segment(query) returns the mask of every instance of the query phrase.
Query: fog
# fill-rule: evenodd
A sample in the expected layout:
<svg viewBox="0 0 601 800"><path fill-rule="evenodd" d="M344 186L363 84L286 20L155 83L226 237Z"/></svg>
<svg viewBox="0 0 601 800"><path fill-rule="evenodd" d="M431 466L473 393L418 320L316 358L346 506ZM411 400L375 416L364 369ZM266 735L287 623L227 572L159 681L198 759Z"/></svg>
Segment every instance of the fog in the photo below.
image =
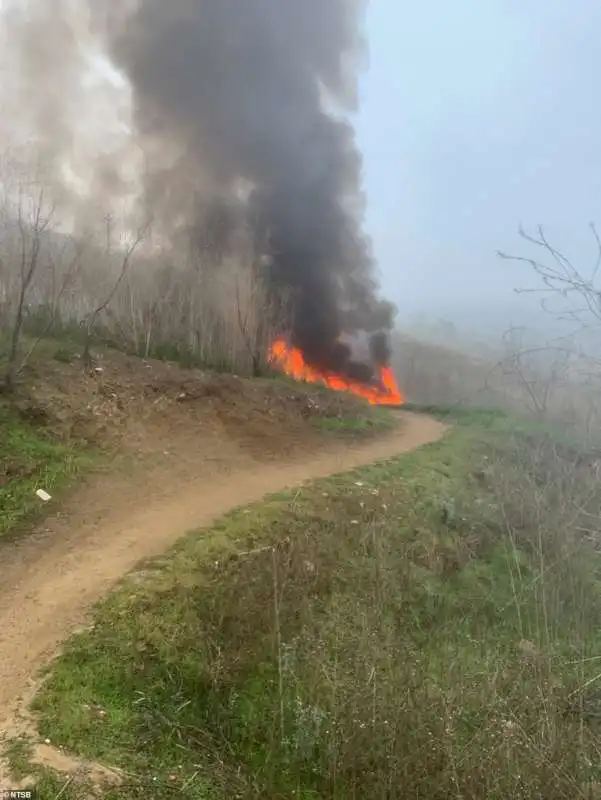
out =
<svg viewBox="0 0 601 800"><path fill-rule="evenodd" d="M381 0L371 5L367 23L371 57L369 71L363 75L357 129L364 158L368 208L368 229L373 239L384 291L400 307L399 324L409 324L419 314L451 320L459 326L495 335L509 324L550 324L551 319L539 312L539 296L514 294L513 289L541 286L527 266L498 260L496 250L528 255L532 253L516 235L520 222L527 230L543 224L548 237L586 271L594 266L595 248L588 226L591 221L599 222L601 115L597 100L601 60L601 6L589 0L531 0L527 3L505 0L487 2L432 0L423 4L402 4L395 0Z"/></svg>

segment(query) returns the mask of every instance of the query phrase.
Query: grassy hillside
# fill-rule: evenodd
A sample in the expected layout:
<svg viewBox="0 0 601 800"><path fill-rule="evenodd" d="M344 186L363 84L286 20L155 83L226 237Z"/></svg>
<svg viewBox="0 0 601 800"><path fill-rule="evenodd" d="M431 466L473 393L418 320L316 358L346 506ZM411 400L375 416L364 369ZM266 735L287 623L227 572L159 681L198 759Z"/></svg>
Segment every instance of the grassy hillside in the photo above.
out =
<svg viewBox="0 0 601 800"><path fill-rule="evenodd" d="M543 798L547 800L601 796L601 776L598 769L601 566L598 550L599 490L595 454L577 452L545 432L492 412L464 413L443 441L409 455L316 483L230 515L213 529L192 534L172 553L130 579L98 609L93 629L70 640L36 701L42 738L78 754L122 769L120 785L105 788L104 798L341 798ZM83 788L38 767L43 797L81 798ZM13 764L20 775L28 771L26 741L12 743Z"/></svg>
<svg viewBox="0 0 601 800"><path fill-rule="evenodd" d="M43 509L48 509L36 495L36 490L41 489L51 494L65 488L85 466L92 465L92 456L90 452L61 441L40 429L33 421L29 421L8 406L0 403L0 537L13 532Z"/></svg>

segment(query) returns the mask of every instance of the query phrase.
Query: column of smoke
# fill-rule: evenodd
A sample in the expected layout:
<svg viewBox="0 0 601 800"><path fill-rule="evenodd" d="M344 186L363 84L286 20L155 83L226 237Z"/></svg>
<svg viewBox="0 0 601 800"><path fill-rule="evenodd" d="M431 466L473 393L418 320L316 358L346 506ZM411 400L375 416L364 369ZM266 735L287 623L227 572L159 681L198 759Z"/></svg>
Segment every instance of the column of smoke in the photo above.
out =
<svg viewBox="0 0 601 800"><path fill-rule="evenodd" d="M349 349L336 344L342 329L382 330L391 327L391 306L378 300L368 242L362 232L361 162L351 126L341 116L355 109L357 71L364 53L360 34L364 3L357 0L164 0L140 0L133 9L104 22L109 50L116 65L128 76L133 92L138 136L182 153L177 170L147 181L147 200L155 209L173 203L178 175L202 175L205 182L233 192L241 179L254 187L249 204L250 220L273 258L272 278L293 291L295 308L292 338L311 363L338 371L349 371ZM378 336L371 347L371 357L381 363L389 357L384 336Z"/></svg>
<svg viewBox="0 0 601 800"><path fill-rule="evenodd" d="M361 161L351 125L343 117L356 109L357 73L365 54L361 34L364 0L127 0L118 4L100 0L79 0L81 10L89 13L90 27L103 39L106 52L131 85L135 138L147 157L143 201L169 232L170 226L194 229L196 203L188 201L196 189L239 203L241 184L252 187L245 212L258 241L273 259L270 277L274 284L291 290L295 307L291 342L316 366L369 380L371 368L354 364L350 349L338 342L342 331L386 331L392 326L392 306L377 299L377 284L368 241L362 231ZM383 364L389 358L385 335L378 335L371 344L371 360ZM52 0L52 8L57 12L68 0ZM53 56L58 60L64 55L58 45Z"/></svg>

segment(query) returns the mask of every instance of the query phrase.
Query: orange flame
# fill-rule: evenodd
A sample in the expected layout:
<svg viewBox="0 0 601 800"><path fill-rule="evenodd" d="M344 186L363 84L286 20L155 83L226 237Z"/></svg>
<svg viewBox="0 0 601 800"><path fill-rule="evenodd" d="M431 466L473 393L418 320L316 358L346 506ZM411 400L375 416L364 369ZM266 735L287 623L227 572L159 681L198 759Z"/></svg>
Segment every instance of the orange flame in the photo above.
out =
<svg viewBox="0 0 601 800"><path fill-rule="evenodd" d="M398 386L395 377L390 367L379 367L379 374L381 387L369 385L346 379L338 375L315 369L306 363L302 353L299 349L290 346L282 339L274 341L270 349L270 361L283 372L296 380L312 383L321 383L336 391L348 391L366 400L373 405L389 405L398 406L404 404L405 398Z"/></svg>

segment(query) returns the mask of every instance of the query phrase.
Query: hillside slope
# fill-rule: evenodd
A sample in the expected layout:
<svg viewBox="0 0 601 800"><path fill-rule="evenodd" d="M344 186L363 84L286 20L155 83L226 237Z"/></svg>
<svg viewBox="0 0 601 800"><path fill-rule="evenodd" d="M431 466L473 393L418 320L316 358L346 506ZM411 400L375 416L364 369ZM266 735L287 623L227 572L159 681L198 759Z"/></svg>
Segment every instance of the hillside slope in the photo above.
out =
<svg viewBox="0 0 601 800"><path fill-rule="evenodd" d="M596 758L601 737L598 721L598 679L601 561L596 510L599 504L598 457L577 450L548 431L493 412L452 413L453 429L441 440L417 451L301 486L235 512L181 541L175 549L134 574L96 610L92 628L71 639L35 698L36 719L8 744L14 779L36 779L44 798L79 798L94 787L105 799L187 797L205 800L300 797L321 800L355 797L423 798L596 798L601 790ZM327 472L357 465L366 457L393 456L397 434L329 464ZM406 423L430 428L422 443L444 431L440 424L409 416ZM238 492L240 503L253 499Z"/></svg>

